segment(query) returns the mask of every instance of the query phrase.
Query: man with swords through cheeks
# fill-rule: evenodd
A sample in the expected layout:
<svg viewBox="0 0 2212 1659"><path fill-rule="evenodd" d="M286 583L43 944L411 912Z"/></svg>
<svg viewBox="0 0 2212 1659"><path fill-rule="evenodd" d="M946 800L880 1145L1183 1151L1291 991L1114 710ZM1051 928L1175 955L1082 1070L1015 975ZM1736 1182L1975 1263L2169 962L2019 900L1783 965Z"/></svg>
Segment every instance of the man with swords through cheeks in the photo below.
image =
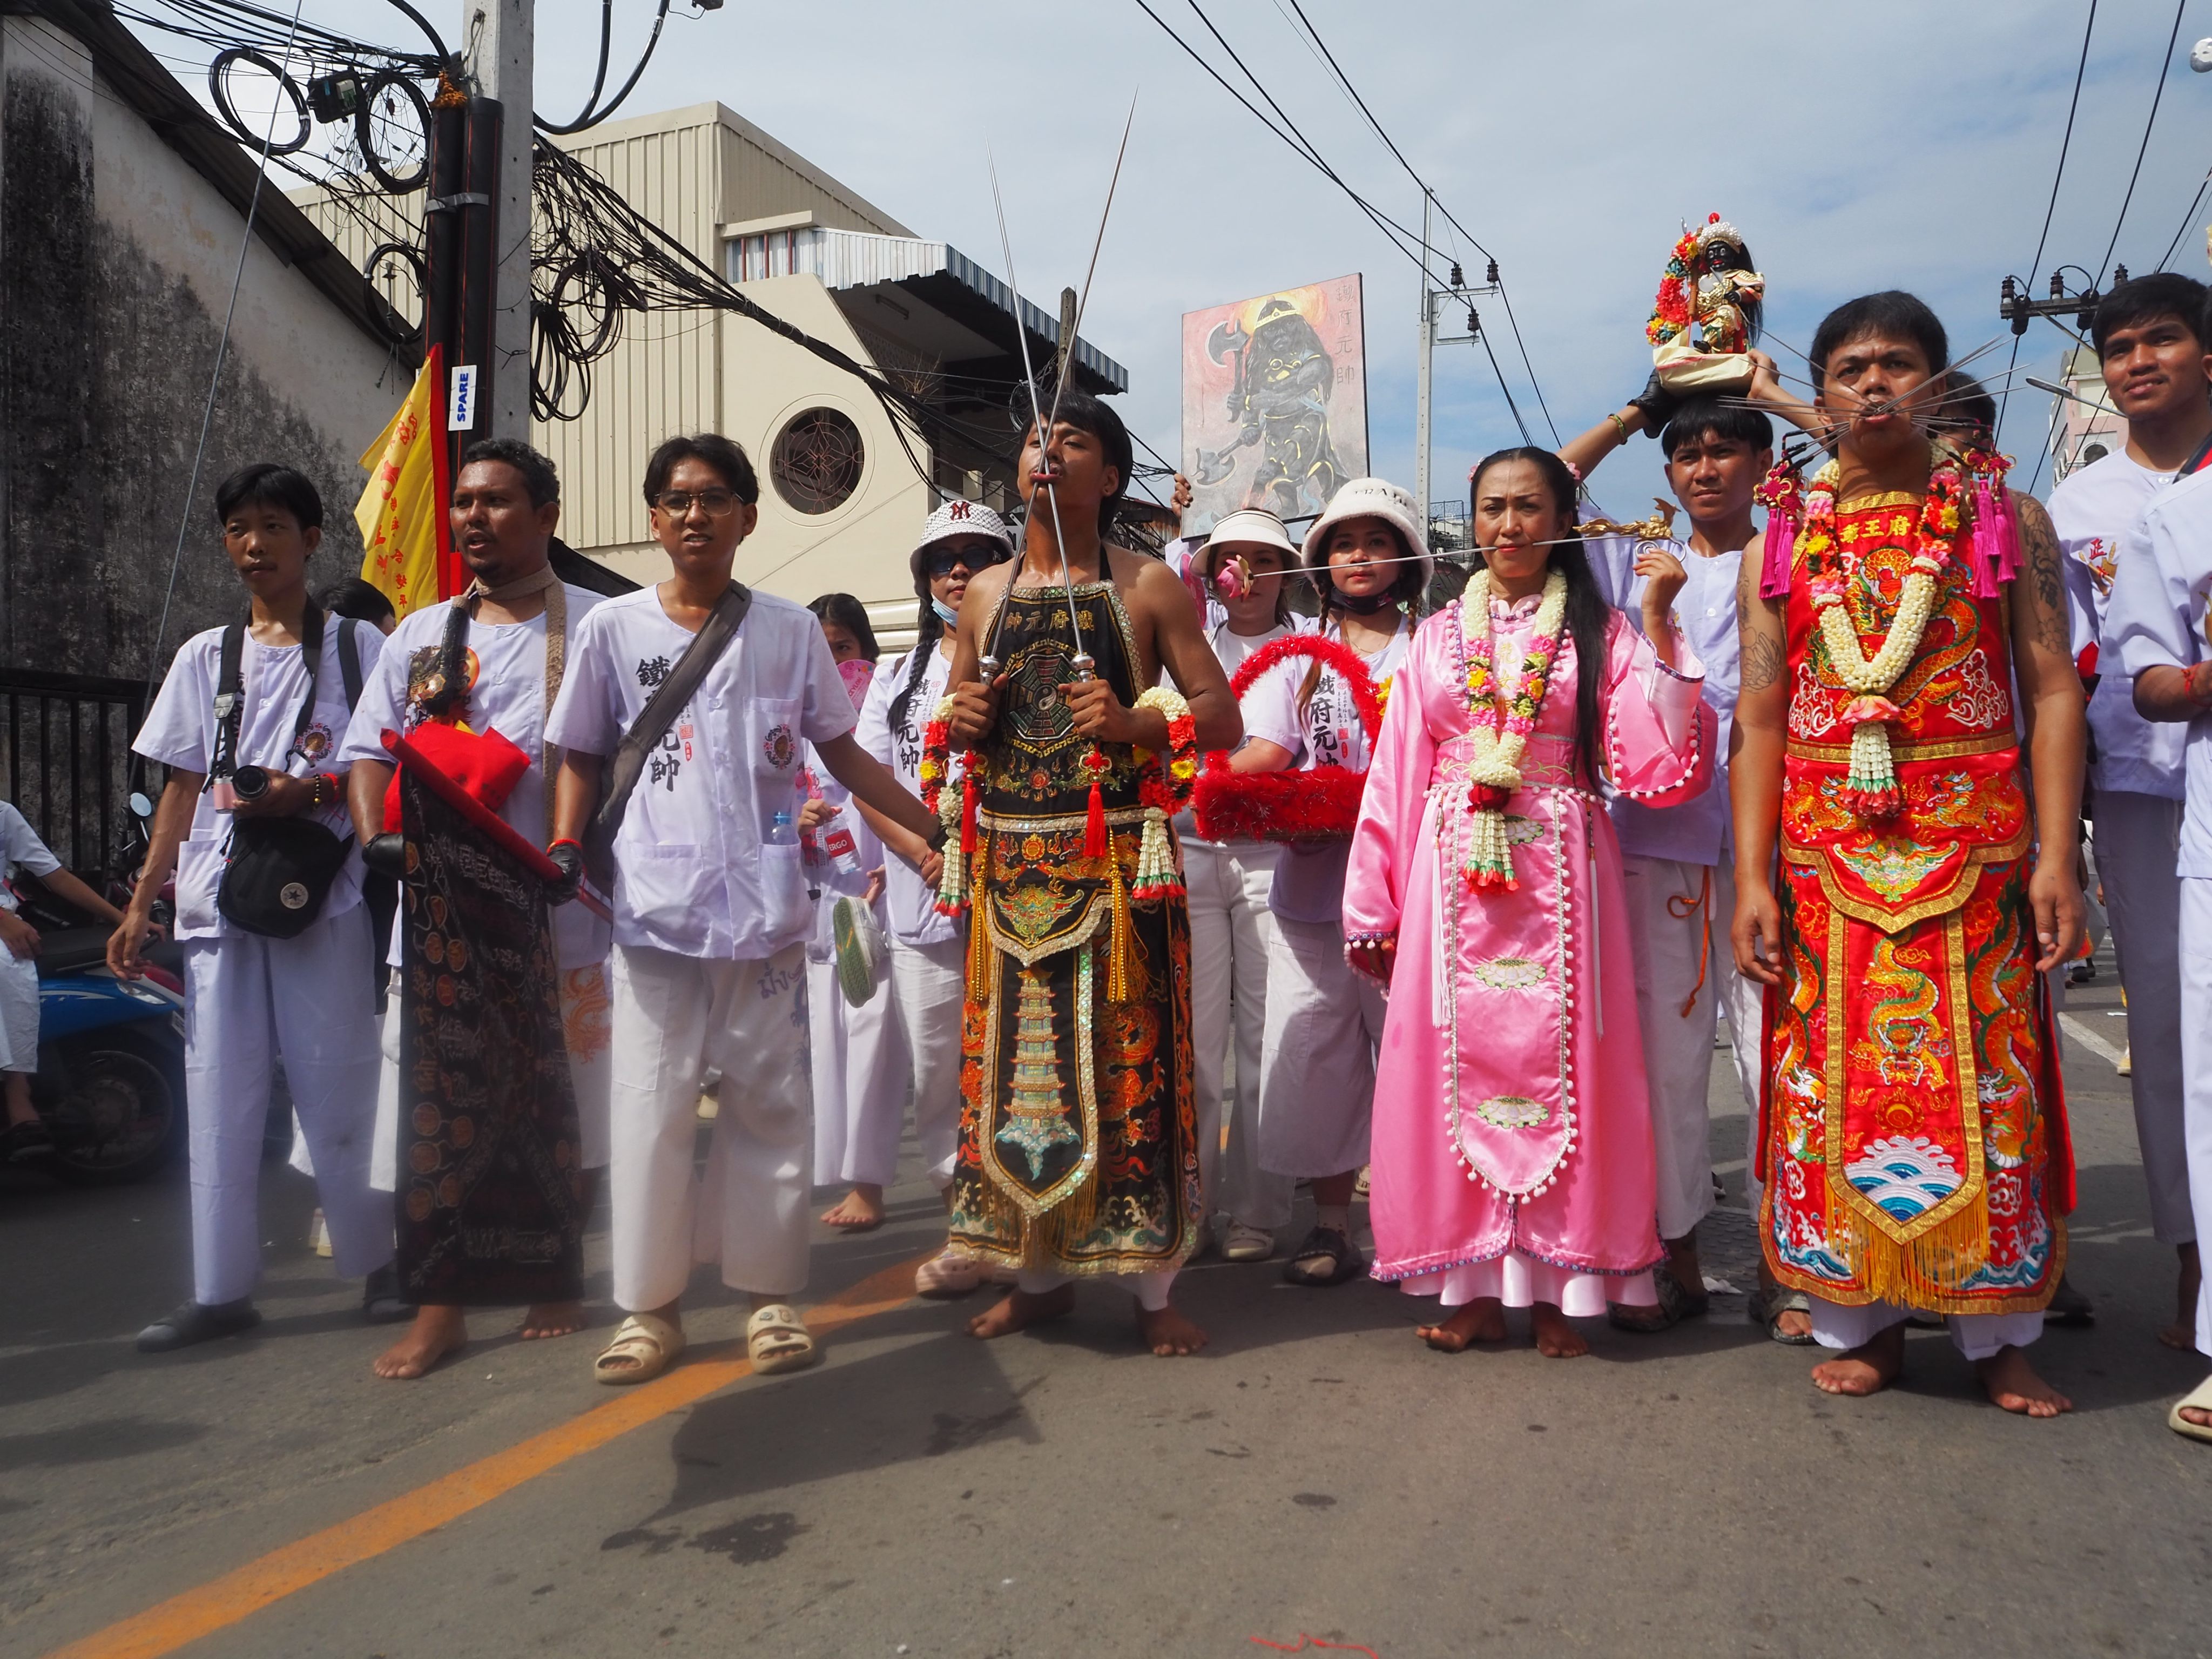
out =
<svg viewBox="0 0 2212 1659"><path fill-rule="evenodd" d="M950 840L939 905L970 910L960 1143L954 1178L953 1243L1018 1273L1015 1290L969 1327L980 1338L998 1337L1069 1312L1077 1276L1115 1276L1135 1293L1141 1338L1159 1356L1193 1353L1206 1338L1169 1302L1171 1282L1196 1242L1200 1206L1194 1130L1188 917L1170 819L1194 777L1197 749L1234 749L1243 724L1187 591L1165 566L1105 541L1133 467L1130 440L1118 416L1091 396L1068 390L1027 431L1017 468L1030 505L1022 552L1013 562L977 573L963 605L945 699L921 776L957 836ZM971 754L965 781L944 787L948 745Z"/></svg>

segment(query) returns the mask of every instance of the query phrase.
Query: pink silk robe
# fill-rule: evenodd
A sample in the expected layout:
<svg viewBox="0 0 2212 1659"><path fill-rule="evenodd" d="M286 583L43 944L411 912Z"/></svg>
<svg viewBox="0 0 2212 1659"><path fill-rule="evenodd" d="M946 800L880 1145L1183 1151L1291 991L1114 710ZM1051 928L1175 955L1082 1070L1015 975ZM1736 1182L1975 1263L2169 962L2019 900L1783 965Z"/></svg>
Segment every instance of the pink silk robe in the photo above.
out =
<svg viewBox="0 0 2212 1659"><path fill-rule="evenodd" d="M1350 855L1343 915L1347 941L1395 937L1398 946L1375 1092L1370 1184L1376 1277L1456 1304L1482 1295L1556 1303L1574 1315L1602 1311L1603 1298L1650 1303L1650 1280L1579 1277L1638 1274L1663 1255L1656 1225L1654 1147L1618 842L1599 797L1574 775L1577 655L1565 636L1516 789L1505 808L1518 888L1478 894L1461 873L1467 837L1469 733L1458 605L1423 623L1390 696ZM1617 612L1608 625L1601 751L1616 788L1650 805L1692 799L1711 778L1713 726L1698 702L1703 666L1681 646L1682 673L1666 669L1638 629ZM1531 632L1536 599L1494 603L1497 662L1510 673Z"/></svg>

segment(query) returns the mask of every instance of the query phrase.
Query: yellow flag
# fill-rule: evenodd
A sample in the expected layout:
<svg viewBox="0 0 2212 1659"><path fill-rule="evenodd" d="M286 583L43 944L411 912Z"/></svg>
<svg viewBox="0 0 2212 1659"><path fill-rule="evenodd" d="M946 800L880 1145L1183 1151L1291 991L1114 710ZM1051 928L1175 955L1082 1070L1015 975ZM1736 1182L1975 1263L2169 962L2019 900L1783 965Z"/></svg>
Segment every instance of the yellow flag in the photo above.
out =
<svg viewBox="0 0 2212 1659"><path fill-rule="evenodd" d="M439 349L433 347L406 399L359 463L371 476L354 512L366 548L362 577L391 599L398 617L441 599L447 538L444 434L439 424L439 389L442 384Z"/></svg>

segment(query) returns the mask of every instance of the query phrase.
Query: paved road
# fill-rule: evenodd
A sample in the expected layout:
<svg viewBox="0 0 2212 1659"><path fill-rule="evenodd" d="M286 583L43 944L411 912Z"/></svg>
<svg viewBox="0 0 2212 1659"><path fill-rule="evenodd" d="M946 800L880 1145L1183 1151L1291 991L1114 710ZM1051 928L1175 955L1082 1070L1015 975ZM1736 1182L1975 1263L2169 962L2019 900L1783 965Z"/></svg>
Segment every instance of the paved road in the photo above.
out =
<svg viewBox="0 0 2212 1659"><path fill-rule="evenodd" d="M1217 1339L1199 1361L1162 1362L1133 1351L1126 1301L1100 1288L1049 1334L981 1346L958 1331L974 1305L872 1304L866 1285L939 1237L937 1206L917 1182L896 1189L890 1227L817 1248L815 1296L857 1308L811 1374L614 1393L586 1375L594 1338L522 1345L506 1316L480 1317L465 1357L413 1386L376 1382L366 1367L381 1342L302 1244L310 1197L280 1165L264 1170L267 1322L256 1336L159 1359L137 1356L129 1337L188 1284L182 1178L115 1194L72 1193L17 1174L0 1184L0 1652L163 1653L197 1631L196 1654L444 1659L527 1654L1251 1655L1305 1634L1387 1656L1609 1654L2200 1654L2212 1651L2212 1451L2169 1433L2162 1414L2201 1368L2152 1340L2171 1294L2168 1255L2149 1239L2131 1122L2111 1063L2070 1038L2066 1051L2082 1175L2073 1277L2100 1308L2095 1330L2047 1334L2040 1358L2080 1408L2057 1424L2027 1424L1987 1407L1943 1336L1914 1334L1907 1386L1869 1402L1830 1401L1808 1387L1805 1352L1768 1345L1724 1297L1711 1319L1642 1340L1597 1327L1590 1359L1548 1363L1525 1348L1438 1357L1411 1335L1421 1304L1364 1282L1322 1293L1282 1286L1273 1267L1192 1268L1186 1304ZM692 1327L698 1379L726 1377L743 1313L702 1279ZM1715 1068L1714 1155L1739 1206L1743 1122L1723 1053ZM2109 970L2071 1006L2080 1030L2121 1033ZM1713 1254L1740 1284L1744 1222L1723 1215ZM605 1297L605 1236L592 1239L596 1293Z"/></svg>

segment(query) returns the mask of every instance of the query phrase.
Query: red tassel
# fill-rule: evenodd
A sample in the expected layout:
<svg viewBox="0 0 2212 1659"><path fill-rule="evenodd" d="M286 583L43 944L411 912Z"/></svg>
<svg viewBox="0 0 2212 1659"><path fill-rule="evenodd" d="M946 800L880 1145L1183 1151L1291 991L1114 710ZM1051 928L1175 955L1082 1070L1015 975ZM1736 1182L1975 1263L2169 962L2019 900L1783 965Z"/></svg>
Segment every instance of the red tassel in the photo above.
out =
<svg viewBox="0 0 2212 1659"><path fill-rule="evenodd" d="M1108 848L1106 823L1100 784L1096 775L1090 788L1085 830L1085 855L1087 859L1100 860L1107 857Z"/></svg>
<svg viewBox="0 0 2212 1659"><path fill-rule="evenodd" d="M972 860L977 850L978 840L977 830L980 791L975 775L971 770L963 779L963 807L961 843L963 854Z"/></svg>
<svg viewBox="0 0 2212 1659"><path fill-rule="evenodd" d="M1786 598L1790 584L1796 526L1790 516L1778 508L1770 510L1764 534L1760 595L1765 599Z"/></svg>

